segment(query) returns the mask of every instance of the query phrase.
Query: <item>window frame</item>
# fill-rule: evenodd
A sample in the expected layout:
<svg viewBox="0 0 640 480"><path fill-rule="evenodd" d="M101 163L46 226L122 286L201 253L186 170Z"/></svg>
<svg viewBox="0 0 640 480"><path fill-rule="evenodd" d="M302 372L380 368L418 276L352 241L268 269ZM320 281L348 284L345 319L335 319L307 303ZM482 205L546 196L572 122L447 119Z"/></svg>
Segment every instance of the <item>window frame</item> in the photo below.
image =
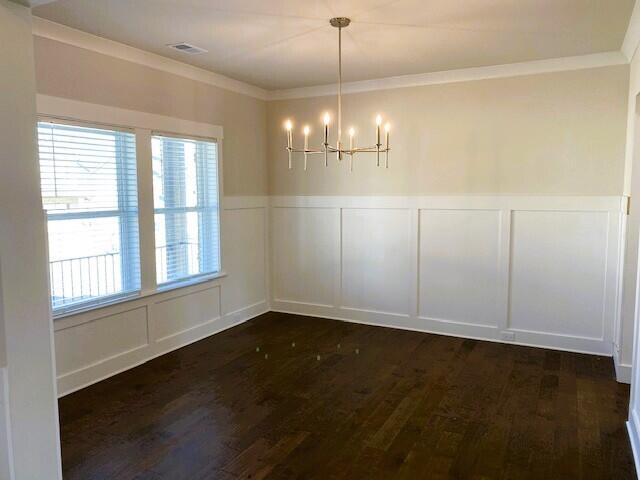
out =
<svg viewBox="0 0 640 480"><path fill-rule="evenodd" d="M116 176L118 205L118 209L52 212L43 208L45 219L45 230L47 237L47 260L49 245L49 228L50 222L70 220L79 220L105 218L113 218L118 220L120 252L119 250L122 291L110 294L103 295L57 307L53 306L52 286L50 284L50 302L52 313L55 318L81 311L85 311L100 307L106 304L111 304L119 300L137 297L141 289L141 272L137 281L133 280L136 270L141 271L140 245L139 234L132 235L135 229L129 220L130 211L124 206L129 200L124 181L126 167L122 163L123 156L116 153ZM45 115L38 115L36 124L39 131L40 124L50 124L81 128L96 129L111 132L127 133L133 135L137 147L137 142L135 130L129 127L108 125L96 122L76 121ZM138 263L137 269L132 257L133 251L131 241L137 240ZM39 138L37 138L38 148L38 164L40 169ZM136 180L137 174L138 151L136 147ZM47 268L50 277L50 268L52 262L48 261ZM134 210L139 221L138 205ZM136 185L136 197L138 195ZM116 142L116 151L118 146ZM139 233L139 224L137 228Z"/></svg>
<svg viewBox="0 0 640 480"><path fill-rule="evenodd" d="M219 142L214 138L197 137L192 135L181 135L154 130L150 132L150 137L152 141L154 137L164 137L179 140L210 143L215 145L216 153L216 176L215 181L216 187L215 205L211 206L179 207L168 207L156 208L154 203L154 221L156 214L177 213L202 212L214 208L217 212L217 227L218 233L217 258L219 267L217 271L202 272L185 276L160 283L158 283L156 275L156 286L159 291L165 291L172 288L172 286L188 286L201 279L205 280L211 277L216 278L223 271L222 264L222 218L221 195L221 173L220 147ZM199 248L207 243L203 241L203 236L202 229L199 229L199 240L198 244ZM200 268L202 268L203 256L200 257ZM198 197L202 193L198 190Z"/></svg>
<svg viewBox="0 0 640 480"><path fill-rule="evenodd" d="M102 298L94 304L78 304L63 311L56 310L53 314L54 321L74 316L170 291L219 280L227 275L224 269L224 227L223 146L223 126L187 120L144 112L83 102L39 94L37 98L38 121L61 123L97 128L127 131L135 133L138 206L138 218L141 286L137 292ZM156 281L152 155L151 138L153 133L184 139L191 139L215 143L217 151L217 204L219 231L219 272L197 275L169 283L158 285Z"/></svg>

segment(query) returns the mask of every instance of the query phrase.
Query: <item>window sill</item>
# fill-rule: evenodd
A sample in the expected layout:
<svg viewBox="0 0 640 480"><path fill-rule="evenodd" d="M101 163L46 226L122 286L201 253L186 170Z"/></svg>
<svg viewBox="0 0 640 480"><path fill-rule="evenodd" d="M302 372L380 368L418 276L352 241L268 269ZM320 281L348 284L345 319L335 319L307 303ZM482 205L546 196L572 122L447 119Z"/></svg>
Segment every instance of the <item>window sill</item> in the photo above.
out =
<svg viewBox="0 0 640 480"><path fill-rule="evenodd" d="M58 314L53 313L53 320L56 321L79 315L97 311L117 305L126 303L165 293L172 291L203 284L226 277L227 273L223 271L214 274L204 275L190 278L180 281L158 286L155 290L149 290L122 296L105 302L84 307L80 306L76 309L67 310Z"/></svg>
<svg viewBox="0 0 640 480"><path fill-rule="evenodd" d="M203 283L220 278L227 276L226 272L216 272L218 273L207 274L194 276L184 279L166 283L157 286L156 290L151 293L152 294L163 293L169 291Z"/></svg>

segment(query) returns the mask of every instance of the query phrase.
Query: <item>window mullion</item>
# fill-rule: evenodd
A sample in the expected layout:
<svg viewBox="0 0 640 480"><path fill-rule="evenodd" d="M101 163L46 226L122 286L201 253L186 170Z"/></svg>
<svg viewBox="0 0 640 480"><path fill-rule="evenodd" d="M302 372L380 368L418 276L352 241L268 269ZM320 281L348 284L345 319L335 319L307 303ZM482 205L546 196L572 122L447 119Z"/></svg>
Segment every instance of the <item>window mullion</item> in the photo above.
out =
<svg viewBox="0 0 640 480"><path fill-rule="evenodd" d="M153 291L157 288L156 271L156 254L153 185L153 174L151 140L151 131L144 129L136 129L136 140L138 187L138 213L141 268L141 287L143 292Z"/></svg>

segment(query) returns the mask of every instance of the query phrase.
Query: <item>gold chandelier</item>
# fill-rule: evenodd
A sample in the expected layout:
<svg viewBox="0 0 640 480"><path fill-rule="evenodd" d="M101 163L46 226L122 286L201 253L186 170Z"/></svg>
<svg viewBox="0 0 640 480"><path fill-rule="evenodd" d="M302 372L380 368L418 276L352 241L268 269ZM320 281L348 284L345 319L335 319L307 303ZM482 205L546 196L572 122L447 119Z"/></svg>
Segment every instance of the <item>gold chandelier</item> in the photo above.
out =
<svg viewBox="0 0 640 480"><path fill-rule="evenodd" d="M385 168L389 167L390 135L390 123L385 124L385 145L382 144L381 130L382 126L382 116L376 115L376 144L368 147L357 147L355 140L355 131L354 127L349 127L349 148L344 148L342 142L342 29L350 25L351 19L344 17L337 17L330 20L330 25L338 29L338 89L337 142L335 146L328 143L329 129L331 118L328 112L324 114L324 139L321 148L309 148L309 138L310 128L307 124L303 127L304 145L302 149L293 147L293 124L291 120L286 120L285 125L287 136L288 166L292 169L292 157L294 153L304 153L304 170L307 170L308 155L323 155L326 168L328 164L328 153L335 153L338 161L342 161L344 155L348 155L350 159L350 168L352 172L355 155L361 153L375 153L377 157L377 166L380 167L380 154L385 153Z"/></svg>

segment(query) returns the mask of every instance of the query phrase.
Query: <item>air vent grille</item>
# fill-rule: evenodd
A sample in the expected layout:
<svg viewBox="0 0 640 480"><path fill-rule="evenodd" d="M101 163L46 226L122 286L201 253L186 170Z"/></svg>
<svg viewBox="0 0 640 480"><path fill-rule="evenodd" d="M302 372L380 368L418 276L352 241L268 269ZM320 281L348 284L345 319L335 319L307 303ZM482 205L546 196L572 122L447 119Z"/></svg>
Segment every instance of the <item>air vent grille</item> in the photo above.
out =
<svg viewBox="0 0 640 480"><path fill-rule="evenodd" d="M186 54L192 55L196 55L200 54L207 53L207 50L193 45L191 44L182 42L182 43L171 44L167 45L168 47Z"/></svg>

